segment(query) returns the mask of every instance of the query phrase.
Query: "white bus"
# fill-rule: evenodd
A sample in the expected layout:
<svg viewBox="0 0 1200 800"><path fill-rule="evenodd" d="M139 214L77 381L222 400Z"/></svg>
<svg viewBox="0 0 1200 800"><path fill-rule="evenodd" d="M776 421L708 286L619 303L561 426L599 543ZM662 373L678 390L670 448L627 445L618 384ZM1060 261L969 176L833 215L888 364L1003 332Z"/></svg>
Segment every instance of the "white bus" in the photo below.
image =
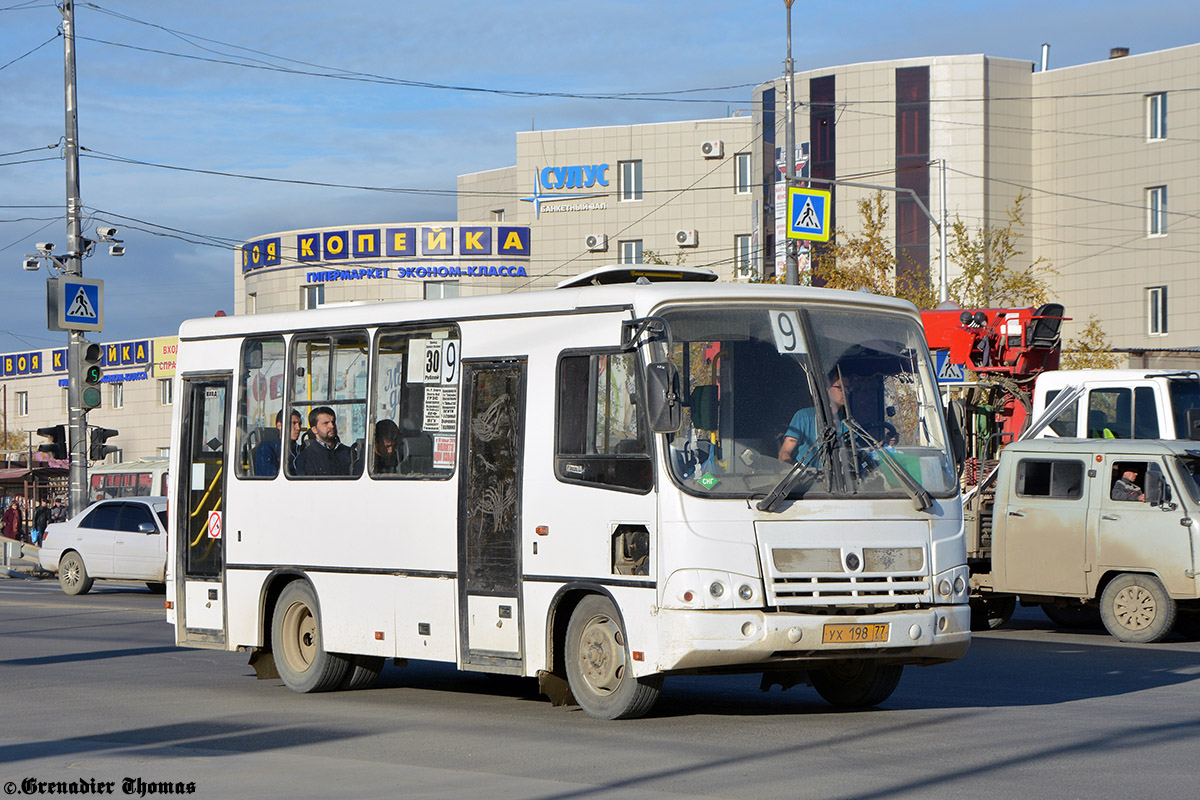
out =
<svg viewBox="0 0 1200 800"><path fill-rule="evenodd" d="M601 718L635 717L651 709L666 674L762 672L764 689L807 682L835 706L876 705L893 693L904 665L931 665L962 657L970 643L968 576L955 462L918 314L905 302L863 294L778 286L717 284L711 271L646 267L596 270L549 291L186 321L180 331L172 454L171 554L166 605L180 645L249 651L260 678L279 678L299 693L370 685L389 658L442 661L464 670L538 677L544 694Z"/></svg>

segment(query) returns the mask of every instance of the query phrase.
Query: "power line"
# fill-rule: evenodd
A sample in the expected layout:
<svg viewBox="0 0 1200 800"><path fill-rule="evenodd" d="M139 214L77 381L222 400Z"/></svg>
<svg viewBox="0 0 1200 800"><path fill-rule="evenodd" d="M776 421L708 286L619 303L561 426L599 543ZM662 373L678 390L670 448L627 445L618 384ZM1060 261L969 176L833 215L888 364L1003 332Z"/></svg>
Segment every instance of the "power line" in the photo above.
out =
<svg viewBox="0 0 1200 800"><path fill-rule="evenodd" d="M59 33L20 56L0 66L0 71L1 71L34 53L54 41L62 35ZM1 10L12 10L10 9L0 9Z"/></svg>

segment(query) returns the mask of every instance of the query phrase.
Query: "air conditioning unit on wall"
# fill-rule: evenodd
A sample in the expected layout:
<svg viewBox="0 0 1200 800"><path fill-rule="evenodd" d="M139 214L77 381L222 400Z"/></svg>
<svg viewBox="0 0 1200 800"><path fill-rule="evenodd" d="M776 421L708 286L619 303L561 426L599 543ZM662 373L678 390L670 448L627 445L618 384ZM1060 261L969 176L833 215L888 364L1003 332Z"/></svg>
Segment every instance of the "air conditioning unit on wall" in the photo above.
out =
<svg viewBox="0 0 1200 800"><path fill-rule="evenodd" d="M678 230L675 235L675 241L679 247L696 247L698 244L698 232L695 230Z"/></svg>
<svg viewBox="0 0 1200 800"><path fill-rule="evenodd" d="M706 159L718 159L723 158L724 152L724 142L720 140L702 142L700 149L701 155Z"/></svg>
<svg viewBox="0 0 1200 800"><path fill-rule="evenodd" d="M603 252L608 250L608 238L606 234L590 234L585 237L585 246L588 251L595 252Z"/></svg>

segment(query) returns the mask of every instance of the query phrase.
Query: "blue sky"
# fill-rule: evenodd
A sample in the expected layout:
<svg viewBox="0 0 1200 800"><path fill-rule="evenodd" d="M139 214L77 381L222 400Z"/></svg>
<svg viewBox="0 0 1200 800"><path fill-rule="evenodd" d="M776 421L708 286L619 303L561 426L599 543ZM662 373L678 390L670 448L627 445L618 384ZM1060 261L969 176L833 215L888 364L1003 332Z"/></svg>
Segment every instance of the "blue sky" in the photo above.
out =
<svg viewBox="0 0 1200 800"><path fill-rule="evenodd" d="M238 242L278 230L333 224L454 219L455 176L515 163L515 131L718 117L749 106L750 86L778 75L786 52L783 0L577 2L313 2L309 0L183 3L107 1L76 6L80 143L94 154L81 160L81 194L90 214L84 233L102 223L121 228L128 255L116 260L102 250L84 262L84 274L106 283L106 329L93 340L118 341L170 334L183 319L232 309L233 252L196 241ZM1051 68L1102 60L1115 45L1138 53L1200 42L1200 13L1193 2L814 2L802 0L793 7L793 52L797 70L893 58L971 53L1039 61L1042 42L1051 43ZM64 129L61 13L49 0L0 0L0 266L5 276L0 315L0 353L61 346L66 335L45 330L44 277L19 266L38 240L65 246L65 171L56 148ZM581 95L675 92L706 87L736 87L680 96L709 102L609 100L416 87L413 82L449 87ZM276 184L112 161L110 157L199 170L337 184L423 190L403 193Z"/></svg>

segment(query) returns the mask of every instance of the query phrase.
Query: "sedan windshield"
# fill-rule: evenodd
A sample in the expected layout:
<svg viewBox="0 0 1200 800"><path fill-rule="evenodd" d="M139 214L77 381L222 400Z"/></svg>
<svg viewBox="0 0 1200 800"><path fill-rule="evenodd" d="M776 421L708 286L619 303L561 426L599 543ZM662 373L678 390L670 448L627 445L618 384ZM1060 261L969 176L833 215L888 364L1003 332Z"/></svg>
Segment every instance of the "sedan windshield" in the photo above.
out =
<svg viewBox="0 0 1200 800"><path fill-rule="evenodd" d="M859 497L907 497L948 496L958 488L949 456L940 403L922 331L917 323L905 315L823 306L806 307L673 309L659 314L668 322L673 340L672 358L682 375L685 405L683 428L670 437L670 464L673 478L689 492L711 496L768 497L765 510L774 510L778 498Z"/></svg>

